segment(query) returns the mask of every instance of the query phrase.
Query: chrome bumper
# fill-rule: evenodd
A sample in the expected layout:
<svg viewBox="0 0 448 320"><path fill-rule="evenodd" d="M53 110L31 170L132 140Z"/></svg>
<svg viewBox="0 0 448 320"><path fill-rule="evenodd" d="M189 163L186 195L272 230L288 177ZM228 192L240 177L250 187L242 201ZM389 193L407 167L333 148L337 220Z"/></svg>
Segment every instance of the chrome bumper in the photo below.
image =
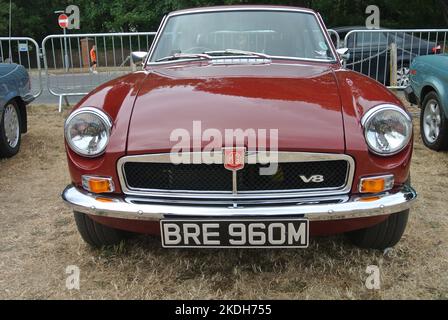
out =
<svg viewBox="0 0 448 320"><path fill-rule="evenodd" d="M91 215L98 216L134 220L157 221L166 218L190 218L194 219L201 218L238 218L243 217L248 218L274 218L283 217L305 218L311 221L324 221L371 217L394 214L409 209L412 203L417 197L416 192L410 187L406 186L402 189L376 196L352 197L348 196L330 199L318 197L306 200L298 200L294 203L271 205L230 206L207 205L198 204L193 206L173 202L163 204L152 202L148 198L124 197L112 197L93 195L69 185L62 194L63 200L75 211Z"/></svg>

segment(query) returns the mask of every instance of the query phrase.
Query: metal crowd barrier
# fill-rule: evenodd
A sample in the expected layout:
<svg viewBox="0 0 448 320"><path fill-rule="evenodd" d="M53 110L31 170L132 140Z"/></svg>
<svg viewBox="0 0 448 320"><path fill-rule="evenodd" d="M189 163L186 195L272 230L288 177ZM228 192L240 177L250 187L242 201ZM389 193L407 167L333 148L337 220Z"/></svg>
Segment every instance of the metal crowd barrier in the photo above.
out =
<svg viewBox="0 0 448 320"><path fill-rule="evenodd" d="M328 32L333 43L337 49L340 48L341 42L340 36L338 32L332 29L328 29Z"/></svg>
<svg viewBox="0 0 448 320"><path fill-rule="evenodd" d="M64 98L68 105L67 96L84 96L101 84L123 75L135 71L130 55L134 51L144 51L148 52L155 36L156 32L140 32L138 33L115 33L85 34L53 35L46 37L43 41L42 46L47 88L52 95L59 97L59 110L61 111ZM91 50L95 45L97 61L96 68L92 67Z"/></svg>
<svg viewBox="0 0 448 320"><path fill-rule="evenodd" d="M448 29L413 29L397 30L381 29L379 30L354 30L347 33L344 40L344 47L349 48L350 52L350 59L345 62L345 67L352 70L362 73L378 81L391 89L404 89L410 84L409 79L410 67L414 59L419 56L435 54L442 54L448 51L447 44Z"/></svg>
<svg viewBox="0 0 448 320"><path fill-rule="evenodd" d="M40 49L38 44L34 39L25 37L0 37L0 63L16 63L25 67L29 73L32 86L32 93L35 98L39 97L42 93L43 89L43 85L41 67Z"/></svg>
<svg viewBox="0 0 448 320"><path fill-rule="evenodd" d="M43 93L44 81L51 95L59 97L59 110L61 110L64 98L68 105L68 96L84 96L101 84L135 70L131 57L132 51L149 51L156 32L142 32L140 33L114 33L86 34L52 35L47 37L43 40L41 49L35 40L25 37L0 37L0 63L14 62L23 65L29 71L32 81L33 93L36 98ZM345 62L345 67L362 73L382 83L392 89L402 89L409 85L409 68L414 59L418 56L432 54L442 54L448 52L448 29L364 30L355 30L348 32L343 39L337 31L330 29L328 33L337 48L346 47L350 49L350 59ZM96 48L97 63L96 70L92 69L90 51L95 44ZM41 55L44 61L45 73L45 80L42 74L41 61Z"/></svg>

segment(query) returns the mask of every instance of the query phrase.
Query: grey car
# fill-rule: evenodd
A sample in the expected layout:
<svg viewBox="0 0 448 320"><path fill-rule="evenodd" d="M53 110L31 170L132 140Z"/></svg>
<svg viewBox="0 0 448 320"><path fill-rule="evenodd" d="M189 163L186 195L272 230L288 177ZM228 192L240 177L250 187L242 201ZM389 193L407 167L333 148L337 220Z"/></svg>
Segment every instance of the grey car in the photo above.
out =
<svg viewBox="0 0 448 320"><path fill-rule="evenodd" d="M21 143L21 135L27 132L27 113L26 106L35 99L31 91L30 77L27 71L23 66L15 64L6 64L0 63L0 158L7 158L12 157L19 152Z"/></svg>

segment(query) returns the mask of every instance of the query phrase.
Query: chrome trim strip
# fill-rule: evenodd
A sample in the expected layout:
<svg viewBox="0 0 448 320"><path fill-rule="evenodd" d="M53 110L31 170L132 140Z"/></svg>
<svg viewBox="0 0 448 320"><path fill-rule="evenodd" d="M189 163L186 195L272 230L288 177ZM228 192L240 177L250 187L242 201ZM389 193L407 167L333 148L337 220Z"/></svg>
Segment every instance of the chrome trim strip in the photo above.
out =
<svg viewBox="0 0 448 320"><path fill-rule="evenodd" d="M201 201L186 199L171 199L142 197L126 197L126 202L137 204L144 204L185 205L208 206L226 206L231 207L271 205L292 205L290 204L299 205L309 204L328 203L333 203L333 204L345 202L349 200L349 195L342 195L344 196L319 197L317 202L315 198L297 198L275 199L236 200L201 200Z"/></svg>
<svg viewBox="0 0 448 320"><path fill-rule="evenodd" d="M313 15L316 19L322 33L327 42L327 46L330 48L333 55L333 60L326 60L303 58L294 57L268 56L272 59L281 59L299 61L308 61L324 63L338 63L337 54L327 30L323 25L317 13L308 9L290 8L286 7L282 8L270 7L240 7L236 6L231 8L225 7L221 8L217 7L213 8L199 8L188 10L173 12L164 17L158 31L143 68L153 65L179 63L181 60L165 62L151 62L152 58L161 36L170 18L183 15L202 13L220 12L239 11L268 11L293 12L304 13Z"/></svg>
<svg viewBox="0 0 448 320"><path fill-rule="evenodd" d="M146 204L136 204L121 196L111 197L96 196L69 185L62 194L63 200L75 211L96 216L133 220L150 221L159 221L166 218L200 218L204 219L217 218L262 218L275 217L304 218L313 221L328 221L389 215L409 209L418 196L411 187L405 186L401 189L378 195L374 198L371 196L355 196L342 203L319 204L319 197L315 197L316 204L302 204L269 206L263 205L251 207L240 207L208 206L163 205L150 203ZM143 203L146 198L142 198Z"/></svg>
<svg viewBox="0 0 448 320"><path fill-rule="evenodd" d="M307 197L341 195L350 193L352 188L355 171L355 162L353 158L344 154L278 152L278 163L334 161L343 160L348 162L349 168L345 182L343 186L336 188L326 188L302 190L282 190L252 191L240 192L235 196L231 189L227 192L211 192L184 190L156 190L129 188L123 171L123 167L126 162L161 163L172 163L171 158L174 154L162 154L131 156L121 158L117 163L117 170L122 190L126 195L172 198L233 199L261 199ZM270 158L270 153L246 152L246 164L263 163L268 163ZM214 159L213 164L224 164L223 151L215 151L210 159ZM203 153L192 152L183 154L189 156L191 163L197 157L203 157Z"/></svg>
<svg viewBox="0 0 448 320"><path fill-rule="evenodd" d="M389 175L374 176L364 177L360 179L360 180L358 192L360 193L364 193L365 194L362 190L362 187L365 181L371 180L374 179L383 179L386 181L393 182L391 183L392 187L386 190L382 190L385 191L389 191L393 189L393 186L395 182L395 175L391 174Z"/></svg>
<svg viewBox="0 0 448 320"><path fill-rule="evenodd" d="M412 122L412 117L408 112L396 105L390 104L382 104L372 108L365 113L361 120L361 123L363 127L367 124L367 122L379 112L387 110L391 110L396 111L400 113L404 116L405 116L408 121Z"/></svg>
<svg viewBox="0 0 448 320"><path fill-rule="evenodd" d="M82 175L81 178L82 184L84 189L90 192L92 192L92 190L90 190L89 181L92 179L99 179L103 181L107 181L109 185L109 191L106 193L111 193L115 192L115 185L113 180L111 177L103 176L86 175Z"/></svg>
<svg viewBox="0 0 448 320"><path fill-rule="evenodd" d="M238 176L237 171L233 171L232 174L232 192L233 196L237 196L238 194Z"/></svg>
<svg viewBox="0 0 448 320"><path fill-rule="evenodd" d="M143 65L143 69L144 69L150 60L150 56L151 54L155 49L155 45L157 44L160 37L161 31L162 29L165 25L165 23L168 17L168 15L164 15L155 36L154 40L151 45L149 50L148 55L147 55Z"/></svg>
<svg viewBox="0 0 448 320"><path fill-rule="evenodd" d="M284 7L264 6L266 7L260 6L255 5L253 6L234 6L220 7L218 6L206 8L195 8L183 10L175 11L168 14L168 17L172 17L177 16L198 13L204 13L224 11L285 11L307 13L312 14L315 12L310 9L289 7Z"/></svg>

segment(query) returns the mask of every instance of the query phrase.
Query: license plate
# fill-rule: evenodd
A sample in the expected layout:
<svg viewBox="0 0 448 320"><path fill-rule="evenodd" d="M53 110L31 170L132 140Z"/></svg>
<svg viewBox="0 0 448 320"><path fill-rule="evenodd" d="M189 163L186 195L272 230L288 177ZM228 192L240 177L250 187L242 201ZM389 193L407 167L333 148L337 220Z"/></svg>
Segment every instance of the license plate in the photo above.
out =
<svg viewBox="0 0 448 320"><path fill-rule="evenodd" d="M162 244L164 248L308 248L309 242L309 221L303 219L289 220L196 220L169 220L161 220L161 230Z"/></svg>

